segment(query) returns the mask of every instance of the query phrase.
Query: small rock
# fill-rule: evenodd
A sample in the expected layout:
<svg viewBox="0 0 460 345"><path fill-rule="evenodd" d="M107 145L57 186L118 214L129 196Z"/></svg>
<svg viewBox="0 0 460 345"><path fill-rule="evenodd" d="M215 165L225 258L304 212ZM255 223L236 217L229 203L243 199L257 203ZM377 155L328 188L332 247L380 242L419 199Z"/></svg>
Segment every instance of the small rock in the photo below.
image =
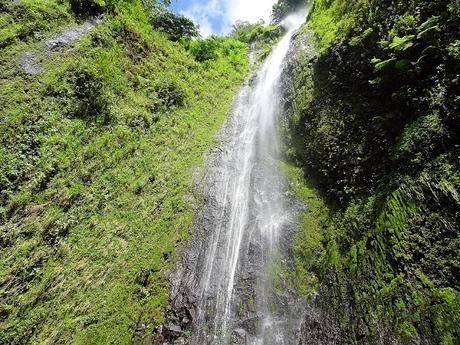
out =
<svg viewBox="0 0 460 345"><path fill-rule="evenodd" d="M179 325L169 324L170 325L165 325L163 330L163 334L168 337L177 337L181 335L182 331L181 327Z"/></svg>
<svg viewBox="0 0 460 345"><path fill-rule="evenodd" d="M245 340L246 336L246 331L244 329L238 328L240 329L235 329L233 332L235 337L236 336L238 339L239 340Z"/></svg>

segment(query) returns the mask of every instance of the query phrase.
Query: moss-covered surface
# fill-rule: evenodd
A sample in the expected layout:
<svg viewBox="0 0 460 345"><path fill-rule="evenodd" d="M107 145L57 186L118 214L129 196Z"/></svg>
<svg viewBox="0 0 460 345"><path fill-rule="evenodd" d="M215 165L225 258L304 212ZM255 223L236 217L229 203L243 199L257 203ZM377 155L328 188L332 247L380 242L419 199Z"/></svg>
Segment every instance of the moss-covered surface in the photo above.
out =
<svg viewBox="0 0 460 345"><path fill-rule="evenodd" d="M302 169L294 164L288 162L284 162L282 168L289 180L290 186L289 190L297 199L303 203L305 208L299 215L298 230L293 242L293 248L295 272L289 272L287 280L291 282L293 287L303 296L307 297L313 292L317 291L319 284L319 278L324 270L326 255L325 241L333 236L332 233L334 229L328 207L315 188L310 182L306 180Z"/></svg>
<svg viewBox="0 0 460 345"><path fill-rule="evenodd" d="M72 47L63 47L58 54L43 59L43 73L29 76L15 64L21 51L31 49L64 26L72 25L80 20L66 1L26 0L15 2L1 2L0 72L0 344L34 343L125 344L153 333L155 325L162 321L162 309L167 302L168 288L164 273L174 262L176 252L187 235L194 208L200 202L192 187L194 171L201 166L203 153L214 141L214 136L222 123L236 89L248 70L246 45L231 39L219 39L213 59L201 63L181 44L168 41L165 36L152 30L146 10L139 1L112 1L97 9L105 12L103 19Z"/></svg>
<svg viewBox="0 0 460 345"><path fill-rule="evenodd" d="M292 151L290 157L302 167L307 180L324 202L329 212L315 212L319 205L314 196L309 218L302 218L303 226L296 249L297 260L302 264L299 277L313 277L319 279L320 305L331 316L346 343L376 344L383 339L400 343L455 344L459 342L460 306L458 277L460 261L459 216L460 167L459 88L458 78L460 65L455 49L459 38L459 1L442 0L434 1L317 1L313 5L308 24L301 34L311 40L309 30L313 30L319 56L301 48L291 67L291 86L287 89ZM315 280L304 278L306 291ZM329 219L322 223L325 213Z"/></svg>
<svg viewBox="0 0 460 345"><path fill-rule="evenodd" d="M254 60L261 64L269 54L274 46L282 36L284 29L279 25L265 25L263 22L261 23L252 24L245 22L234 25L233 29L230 35L233 38L251 45L256 55Z"/></svg>

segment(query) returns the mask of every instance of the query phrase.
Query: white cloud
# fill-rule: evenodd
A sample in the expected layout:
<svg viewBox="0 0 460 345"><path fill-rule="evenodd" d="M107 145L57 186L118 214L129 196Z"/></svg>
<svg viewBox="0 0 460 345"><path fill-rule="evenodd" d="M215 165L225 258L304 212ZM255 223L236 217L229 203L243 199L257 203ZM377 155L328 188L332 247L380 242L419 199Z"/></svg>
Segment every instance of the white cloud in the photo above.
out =
<svg viewBox="0 0 460 345"><path fill-rule="evenodd" d="M262 19L268 22L270 17L271 9L276 0L194 0L189 3L181 13L194 20L199 25L202 36L207 37L213 33L220 34L225 34L229 32L233 24L238 20L242 20L251 22L255 22Z"/></svg>
<svg viewBox="0 0 460 345"><path fill-rule="evenodd" d="M270 17L272 7L277 0L225 0L227 7L229 21L233 23L238 20L244 20L252 22L257 22L260 18L268 22Z"/></svg>
<svg viewBox="0 0 460 345"><path fill-rule="evenodd" d="M199 25L200 32L201 36L205 37L209 37L210 36L214 33L212 25L209 20L207 15L203 14L198 11L190 10L184 10L186 11L182 11L179 13L191 19L196 23Z"/></svg>
<svg viewBox="0 0 460 345"><path fill-rule="evenodd" d="M223 0L195 0L187 5L184 10L180 13L192 19L196 23L200 26L200 32L203 37L207 37L214 33L219 33L214 31L213 23L222 21L221 20L224 16L224 12L220 3Z"/></svg>

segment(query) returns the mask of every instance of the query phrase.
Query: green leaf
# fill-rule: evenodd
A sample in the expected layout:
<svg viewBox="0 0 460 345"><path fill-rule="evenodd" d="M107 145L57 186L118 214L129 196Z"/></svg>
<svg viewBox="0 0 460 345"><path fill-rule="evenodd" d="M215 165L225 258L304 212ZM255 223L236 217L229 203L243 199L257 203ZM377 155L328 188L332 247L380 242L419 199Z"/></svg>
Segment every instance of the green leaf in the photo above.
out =
<svg viewBox="0 0 460 345"><path fill-rule="evenodd" d="M402 51L406 50L415 44L411 40L416 36L412 35L407 35L403 37L397 37L399 36L394 37L393 41L390 45L390 48L398 51Z"/></svg>
<svg viewBox="0 0 460 345"><path fill-rule="evenodd" d="M460 40L457 40L453 42L448 46L448 51L450 56L454 57L456 59L460 60Z"/></svg>
<svg viewBox="0 0 460 345"><path fill-rule="evenodd" d="M426 35L426 34L431 32L434 31L440 31L439 26L437 25L435 26L433 26L428 28L421 32L417 35L417 39L419 39Z"/></svg>
<svg viewBox="0 0 460 345"><path fill-rule="evenodd" d="M438 16L433 16L423 23L418 27L417 32L422 32L430 28L431 27L437 26L439 18L441 18Z"/></svg>
<svg viewBox="0 0 460 345"><path fill-rule="evenodd" d="M379 84L384 80L380 77L378 77L372 80L369 80L369 84L372 85L377 85Z"/></svg>
<svg viewBox="0 0 460 345"><path fill-rule="evenodd" d="M376 71L379 71L392 65L396 60L396 58L392 58L387 60L386 60L375 64L375 67Z"/></svg>

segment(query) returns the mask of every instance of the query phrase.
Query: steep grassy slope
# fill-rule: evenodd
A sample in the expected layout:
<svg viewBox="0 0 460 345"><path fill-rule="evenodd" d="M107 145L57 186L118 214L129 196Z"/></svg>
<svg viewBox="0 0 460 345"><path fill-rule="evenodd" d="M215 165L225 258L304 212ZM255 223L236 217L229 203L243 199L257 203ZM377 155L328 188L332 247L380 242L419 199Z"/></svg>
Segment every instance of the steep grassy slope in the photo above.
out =
<svg viewBox="0 0 460 345"><path fill-rule="evenodd" d="M459 86L460 64L459 46L460 6L456 0L418 1L369 1L315 0L307 24L297 39L297 56L289 63L290 80L286 83L293 160L302 166L311 187L301 193L314 202L305 217L295 250L298 264L298 278L303 281L303 291L319 288L321 294L318 304L329 324L307 324L306 341L340 339L341 343L386 344L390 343L425 344L454 344L459 342L460 308L459 288L460 242L459 235L460 213L460 143ZM306 48L312 41L316 42L317 54Z"/></svg>
<svg viewBox="0 0 460 345"><path fill-rule="evenodd" d="M213 39L213 57L200 63L186 49L190 44L173 43L149 26L147 10L137 1L94 2L92 7L78 6L80 2L41 0L0 2L0 143L0 344L46 343L119 344L139 341L153 333L154 327L162 321L162 307L166 305L168 288L163 272L174 263L175 253L187 235L194 208L200 202L198 194L193 193L193 177L224 118L234 93L247 71L246 45L230 39ZM101 21L72 46L62 47L50 56L40 50L44 39L51 37L61 28L83 21L86 15L104 14ZM26 74L16 62L25 50L34 52L44 71L35 75Z"/></svg>

